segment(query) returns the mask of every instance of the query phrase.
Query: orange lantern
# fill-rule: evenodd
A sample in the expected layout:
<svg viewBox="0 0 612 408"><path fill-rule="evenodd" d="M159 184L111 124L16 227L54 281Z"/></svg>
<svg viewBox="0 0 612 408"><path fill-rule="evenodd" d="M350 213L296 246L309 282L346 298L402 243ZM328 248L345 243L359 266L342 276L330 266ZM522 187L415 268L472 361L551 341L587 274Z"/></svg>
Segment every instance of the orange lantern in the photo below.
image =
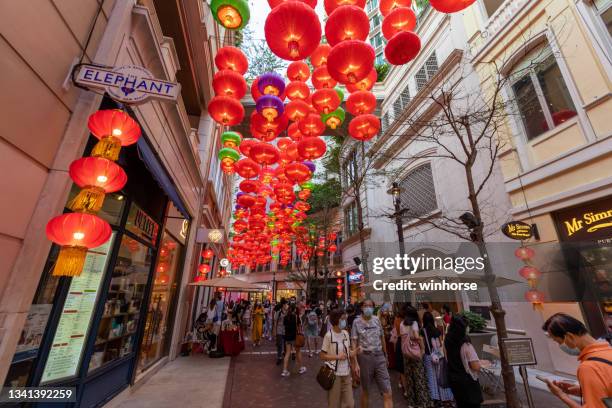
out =
<svg viewBox="0 0 612 408"><path fill-rule="evenodd" d="M340 43L333 47L329 55L327 68L331 77L342 84L355 83L365 78L370 72L374 66L375 53L372 46L362 41L354 40L348 40Z"/></svg>
<svg viewBox="0 0 612 408"><path fill-rule="evenodd" d="M282 3L273 9L267 16L264 29L266 40L271 51L282 59L293 61L301 60L309 56L315 49L320 42L321 38L321 28L318 16L312 8L305 4L299 1L288 1Z"/></svg>
<svg viewBox="0 0 612 408"><path fill-rule="evenodd" d="M452 13L460 11L468 7L477 0L430 0L431 6L438 11L445 13Z"/></svg>
<svg viewBox="0 0 612 408"><path fill-rule="evenodd" d="M301 157L308 160L312 160L317 159L321 157L325 154L326 150L326 144L321 138L317 137L306 137L297 143L297 149Z"/></svg>
<svg viewBox="0 0 612 408"><path fill-rule="evenodd" d="M396 33L404 31L413 31L416 26L416 16L413 10L409 7L399 7L390 12L384 19L382 25L382 32L384 37L388 40L392 38Z"/></svg>
<svg viewBox="0 0 612 408"><path fill-rule="evenodd" d="M537 290L533 289L526 292L525 293L525 299L535 305L538 304L544 303L545 299L545 294Z"/></svg>
<svg viewBox="0 0 612 408"><path fill-rule="evenodd" d="M99 141L93 149L91 155L95 157L101 157L116 161L118 158L121 147L136 143L140 136L141 132L140 126L127 113L117 109L112 109L108 110L99 110L89 116L88 123L88 127L90 131Z"/></svg>
<svg viewBox="0 0 612 408"><path fill-rule="evenodd" d="M364 91L368 91L372 89L374 85L377 81L377 71L373 68L367 76L363 79L354 84L346 84L347 89L349 92Z"/></svg>
<svg viewBox="0 0 612 408"><path fill-rule="evenodd" d="M385 47L385 56L388 62L393 65L403 65L414 59L420 51L421 47L421 42L419 37L415 33L408 31L399 32L391 38Z"/></svg>
<svg viewBox="0 0 612 408"><path fill-rule="evenodd" d="M335 89L331 88L323 88L315 91L312 96L312 103L314 107L318 112L322 113L327 114L333 111L340 106L341 101L339 96Z"/></svg>
<svg viewBox="0 0 612 408"><path fill-rule="evenodd" d="M46 234L49 240L61 246L60 252L52 273L55 276L79 276L84 265L88 249L97 247L107 242L111 235L111 227L106 221L92 214L80 213L67 213L53 218L47 223L46 230Z"/></svg>
<svg viewBox="0 0 612 408"><path fill-rule="evenodd" d="M305 82L299 81L291 81L286 87L285 92L287 96L290 100L294 100L298 99L303 100L307 99L310 94L310 90L308 86Z"/></svg>
<svg viewBox="0 0 612 408"><path fill-rule="evenodd" d="M289 120L295 121L299 121L306 117L311 111L311 107L305 101L301 100L293 100L288 103L285 107L285 114Z"/></svg>
<svg viewBox="0 0 612 408"><path fill-rule="evenodd" d="M320 115L314 113L310 113L302 120L298 124L300 132L307 137L320 136L325 130L325 125L322 121Z"/></svg>
<svg viewBox="0 0 612 408"><path fill-rule="evenodd" d="M211 116L216 122L226 126L232 126L240 124L244 117L245 111L240 101L234 98L226 96L214 96L208 105L208 111Z"/></svg>
<svg viewBox="0 0 612 408"><path fill-rule="evenodd" d="M313 86L317 89L330 88L334 88L337 84L337 80L333 79L328 70L327 65L323 65L313 71L312 78L312 82Z"/></svg>
<svg viewBox="0 0 612 408"><path fill-rule="evenodd" d="M260 167L256 162L249 158L244 158L236 162L234 167L237 174L246 179L257 177L259 175Z"/></svg>
<svg viewBox="0 0 612 408"><path fill-rule="evenodd" d="M353 5L361 8L361 9L365 8L366 0L324 0L324 6L325 10L328 16L336 9L339 7L349 5Z"/></svg>
<svg viewBox="0 0 612 408"><path fill-rule="evenodd" d="M379 133L380 127L380 120L375 115L369 114L365 114L354 117L349 124L349 132L350 136L357 140L366 141L371 139Z"/></svg>
<svg viewBox="0 0 612 408"><path fill-rule="evenodd" d="M248 61L246 57L242 51L238 48L231 46L226 46L219 49L215 57L215 64L218 70L226 70L226 69L235 71L244 76L248 68Z"/></svg>
<svg viewBox="0 0 612 408"><path fill-rule="evenodd" d="M214 76L212 83L215 94L218 95L233 97L240 100L246 94L247 88L247 84L242 75L235 71L225 69L217 72Z"/></svg>
<svg viewBox="0 0 612 408"><path fill-rule="evenodd" d="M74 211L79 211L93 213L97 213L103 205L105 194L120 190L127 183L127 177L123 169L112 161L101 157L85 157L72 162L69 169L70 176L74 183L82 189L78 194L67 206Z"/></svg>
<svg viewBox="0 0 612 408"><path fill-rule="evenodd" d="M394 10L401 7L410 7L413 0L380 0L380 11L384 18L385 17Z"/></svg>
<svg viewBox="0 0 612 408"><path fill-rule="evenodd" d="M327 58L332 47L328 44L324 43L319 45L310 56L310 61L314 68L318 68L322 66L327 64Z"/></svg>
<svg viewBox="0 0 612 408"><path fill-rule="evenodd" d="M357 91L350 94L346 102L347 109L352 115L356 116L364 114L369 114L375 111L376 105L376 99L373 93L368 91Z"/></svg>
<svg viewBox="0 0 612 408"><path fill-rule="evenodd" d="M310 68L305 62L301 61L294 61L288 65L287 70L287 78L291 81L306 81L310 76Z"/></svg>
<svg viewBox="0 0 612 408"><path fill-rule="evenodd" d="M327 41L332 47L341 42L347 40L358 40L363 41L367 38L369 31L369 22L368 17L363 8L355 6L348 5L336 8L329 16L325 26L325 33Z"/></svg>

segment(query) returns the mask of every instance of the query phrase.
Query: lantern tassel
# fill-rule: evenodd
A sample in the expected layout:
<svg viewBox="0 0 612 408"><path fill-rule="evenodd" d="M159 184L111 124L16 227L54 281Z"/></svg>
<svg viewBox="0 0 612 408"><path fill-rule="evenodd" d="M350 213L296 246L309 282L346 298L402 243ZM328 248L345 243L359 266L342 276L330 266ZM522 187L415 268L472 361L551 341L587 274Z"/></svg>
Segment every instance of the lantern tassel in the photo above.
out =
<svg viewBox="0 0 612 408"><path fill-rule="evenodd" d="M91 153L91 156L96 157L102 157L113 161L117 161L119 157L119 153L121 148L121 140L118 138L111 135L107 135L109 136L102 137L99 141L94 147Z"/></svg>
<svg viewBox="0 0 612 408"><path fill-rule="evenodd" d="M68 205L71 210L77 212L85 212L95 214L99 212L103 205L105 196L105 192L103 188L90 186L82 189L77 195Z"/></svg>
<svg viewBox="0 0 612 408"><path fill-rule="evenodd" d="M63 246L60 250L57 260L52 273L53 276L79 276L81 273L86 259L87 251L87 247L71 246Z"/></svg>

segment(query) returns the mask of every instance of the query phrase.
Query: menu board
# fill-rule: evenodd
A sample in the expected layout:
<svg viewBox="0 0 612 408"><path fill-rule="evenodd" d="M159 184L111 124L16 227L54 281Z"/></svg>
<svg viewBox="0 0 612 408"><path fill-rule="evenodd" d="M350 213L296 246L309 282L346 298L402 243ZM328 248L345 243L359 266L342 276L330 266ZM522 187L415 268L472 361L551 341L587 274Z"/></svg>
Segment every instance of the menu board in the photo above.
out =
<svg viewBox="0 0 612 408"><path fill-rule="evenodd" d="M111 239L103 245L89 250L86 259L81 275L73 278L69 289L51 348L44 370L41 382L44 383L76 375L93 313L101 284L109 257L109 252L115 237L114 232Z"/></svg>
<svg viewBox="0 0 612 408"><path fill-rule="evenodd" d="M30 309L16 349L16 353L29 353L27 354L35 356L41 342L47 323L50 314L52 309L53 304L33 304Z"/></svg>

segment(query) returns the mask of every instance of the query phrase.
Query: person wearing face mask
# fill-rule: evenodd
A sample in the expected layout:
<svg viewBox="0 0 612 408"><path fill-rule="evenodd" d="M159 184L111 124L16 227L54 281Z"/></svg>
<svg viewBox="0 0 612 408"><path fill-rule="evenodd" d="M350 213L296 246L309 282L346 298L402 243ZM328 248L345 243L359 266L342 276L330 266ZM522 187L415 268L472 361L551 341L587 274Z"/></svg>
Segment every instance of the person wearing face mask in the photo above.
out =
<svg viewBox="0 0 612 408"><path fill-rule="evenodd" d="M376 381L378 389L383 396L383 403L384 408L391 408L393 405L390 378L388 370L387 353L383 329L379 320L374 314L374 304L372 300L366 299L363 303L362 315L358 316L353 323L351 337L354 350L358 351L357 357L358 365L354 369L356 376L360 376L361 388L361 392L360 403L362 408L367 408L369 403L369 396L370 386L373 381Z"/></svg>
<svg viewBox="0 0 612 408"><path fill-rule="evenodd" d="M354 408L354 403L352 388L351 366L354 371L358 364L355 357L356 351L351 349L351 343L349 334L346 329L347 325L347 314L341 309L335 309L330 312L329 317L332 327L324 336L320 354L321 360L335 371L336 377L333 386L327 393L328 407L333 408Z"/></svg>
<svg viewBox="0 0 612 408"><path fill-rule="evenodd" d="M574 408L584 407L591 408L606 408L602 399L612 397L612 348L607 342L599 341L591 336L582 322L564 313L557 313L549 318L543 325L543 329L552 340L559 344L560 349L570 355L576 356L580 363L577 372L579 384L561 381L546 380L549 390L569 407ZM574 401L569 395L581 396L583 404Z"/></svg>

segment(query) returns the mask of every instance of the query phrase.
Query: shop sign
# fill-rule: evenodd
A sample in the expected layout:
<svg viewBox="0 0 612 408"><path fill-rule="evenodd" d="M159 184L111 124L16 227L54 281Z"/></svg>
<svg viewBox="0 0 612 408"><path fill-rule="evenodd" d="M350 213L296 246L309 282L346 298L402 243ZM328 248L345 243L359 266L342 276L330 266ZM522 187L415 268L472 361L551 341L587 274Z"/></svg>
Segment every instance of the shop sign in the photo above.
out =
<svg viewBox="0 0 612 408"><path fill-rule="evenodd" d="M196 243L222 243L224 240L224 229L216 229L198 228L196 236Z"/></svg>
<svg viewBox="0 0 612 408"><path fill-rule="evenodd" d="M146 240L153 245L156 241L159 229L159 225L153 219L137 206L133 204L130 210L126 227L129 231Z"/></svg>
<svg viewBox="0 0 612 408"><path fill-rule="evenodd" d="M609 198L584 207L567 210L557 213L557 219L558 229L564 240L570 240L577 241L581 240L590 241L612 237L612 204Z"/></svg>
<svg viewBox="0 0 612 408"><path fill-rule="evenodd" d="M75 79L75 83L91 88L96 88L105 90L114 100L129 104L137 104L145 102L148 98L152 98L170 101L175 101L178 97L180 90L180 84L166 81L154 78L151 72L142 67L129 65L112 68L86 64L80 65L80 67Z"/></svg>
<svg viewBox="0 0 612 408"><path fill-rule="evenodd" d="M512 239L517 240L526 240L532 237L533 233L532 227L528 224L521 221L512 221L502 225L501 230L503 234Z"/></svg>
<svg viewBox="0 0 612 408"><path fill-rule="evenodd" d="M504 349L509 366L514 366L537 365L537 362L533 347L532 338L503 338L502 341L502 346Z"/></svg>
<svg viewBox="0 0 612 408"><path fill-rule="evenodd" d="M349 285L358 284L363 283L364 279L364 275L363 272L359 271L352 271L348 273L347 277Z"/></svg>

